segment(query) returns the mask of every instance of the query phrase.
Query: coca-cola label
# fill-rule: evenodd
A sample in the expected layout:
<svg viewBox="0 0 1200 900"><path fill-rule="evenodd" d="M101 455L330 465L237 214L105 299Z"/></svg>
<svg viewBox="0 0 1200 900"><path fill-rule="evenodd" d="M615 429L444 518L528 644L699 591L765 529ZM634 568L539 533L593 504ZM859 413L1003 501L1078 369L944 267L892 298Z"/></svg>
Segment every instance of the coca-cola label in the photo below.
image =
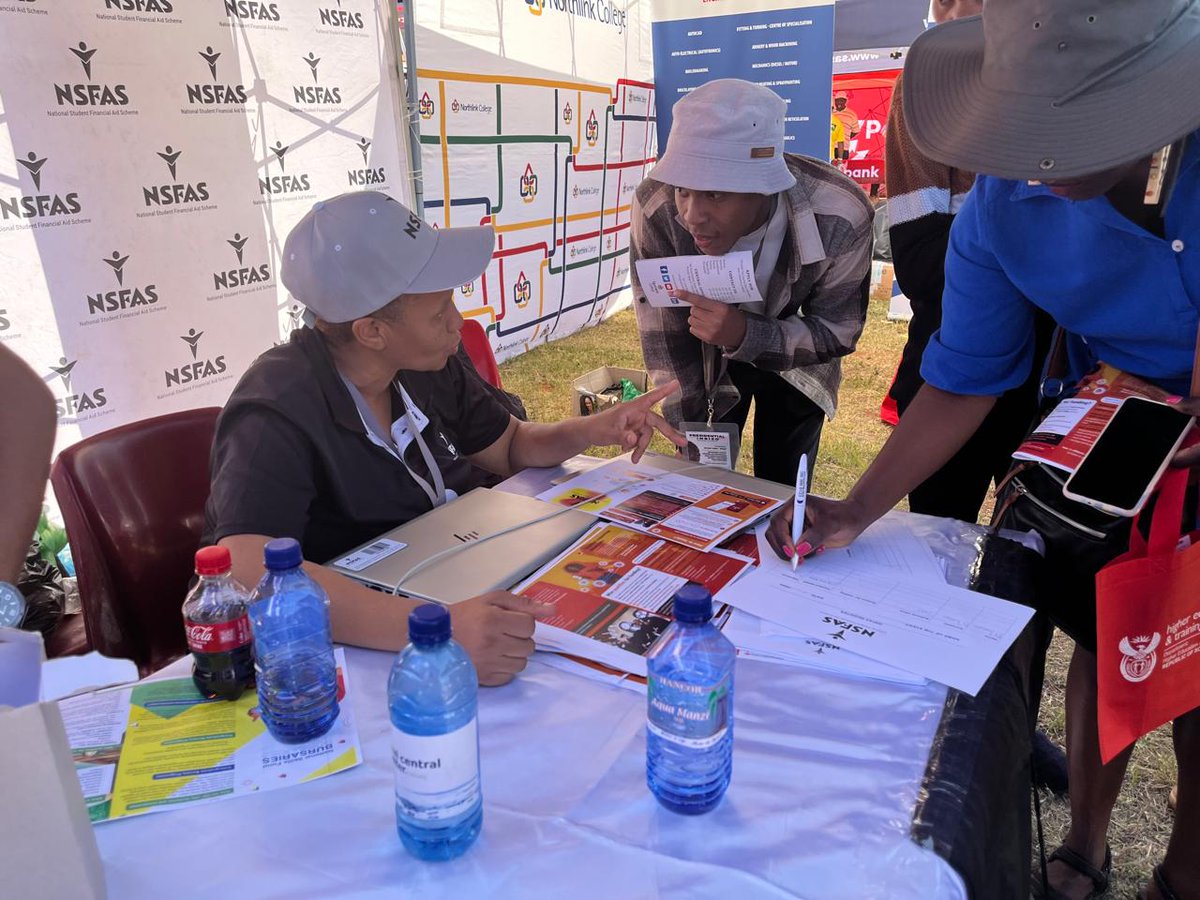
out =
<svg viewBox="0 0 1200 900"><path fill-rule="evenodd" d="M207 654L227 652L237 649L250 643L252 639L251 626L247 615L243 615L237 619L219 623L197 623L185 618L185 627L189 649L194 652Z"/></svg>

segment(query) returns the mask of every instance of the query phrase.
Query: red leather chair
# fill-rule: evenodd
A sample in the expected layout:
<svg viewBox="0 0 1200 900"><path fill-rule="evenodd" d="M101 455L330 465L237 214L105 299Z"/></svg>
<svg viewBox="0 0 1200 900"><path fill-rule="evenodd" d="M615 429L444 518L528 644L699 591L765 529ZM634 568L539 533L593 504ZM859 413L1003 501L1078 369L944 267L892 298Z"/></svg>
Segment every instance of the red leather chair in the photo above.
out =
<svg viewBox="0 0 1200 900"><path fill-rule="evenodd" d="M497 388L502 388L500 372L486 332L482 325L474 319L465 319L461 333L461 342L479 374L485 381Z"/></svg>
<svg viewBox="0 0 1200 900"><path fill-rule="evenodd" d="M98 434L62 451L52 467L51 482L61 510L74 557L87 636L93 648L105 655L133 659L144 676L184 654L187 650L180 609L193 571L193 557L200 541L210 484L209 460L219 408L205 408L151 418Z"/></svg>

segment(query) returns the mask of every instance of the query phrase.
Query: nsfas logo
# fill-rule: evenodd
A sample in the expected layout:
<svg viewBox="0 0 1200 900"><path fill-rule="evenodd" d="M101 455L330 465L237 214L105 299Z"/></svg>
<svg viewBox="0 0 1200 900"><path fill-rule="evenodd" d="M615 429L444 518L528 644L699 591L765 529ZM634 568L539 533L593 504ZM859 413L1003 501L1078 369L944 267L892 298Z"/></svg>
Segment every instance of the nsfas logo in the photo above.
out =
<svg viewBox="0 0 1200 900"><path fill-rule="evenodd" d="M860 625L828 616L824 616L822 621L841 630L832 636L837 639L845 640L845 632L848 631L852 634L856 634L866 637L874 637L876 633L875 631Z"/></svg>
<svg viewBox="0 0 1200 900"><path fill-rule="evenodd" d="M186 181L179 183L179 161L183 154L183 150L176 150L169 144L161 151L157 151L157 156L164 162L172 182L142 188L145 206L177 206L204 202L210 199L207 183L203 181L192 183Z"/></svg>
<svg viewBox="0 0 1200 900"><path fill-rule="evenodd" d="M174 11L172 0L104 0L105 9L113 9L125 12L142 12L168 14Z"/></svg>
<svg viewBox="0 0 1200 900"><path fill-rule="evenodd" d="M21 219L76 215L82 211L77 192L71 191L61 195L57 193L42 193L42 186L48 157L39 157L37 152L31 150L23 157L18 155L16 161L33 187L33 193L12 197L0 197L0 218L7 220L14 218Z"/></svg>
<svg viewBox="0 0 1200 900"><path fill-rule="evenodd" d="M280 16L277 3L271 2L257 2L257 0L224 0L225 13L227 17L256 22L280 22Z"/></svg>
<svg viewBox="0 0 1200 900"><path fill-rule="evenodd" d="M88 82L69 82L55 83L54 87L57 105L62 106L126 106L130 103L127 88L125 84L102 84L92 83L94 58L98 52L97 48L90 47L86 42L80 41L77 45L68 48L80 65Z"/></svg>
<svg viewBox="0 0 1200 900"><path fill-rule="evenodd" d="M237 232L225 242L232 248L237 260L237 266L213 274L214 289L220 291L255 285L261 285L269 282L271 276L269 266L266 262L255 265L245 265L246 246L250 238Z"/></svg>
<svg viewBox="0 0 1200 900"><path fill-rule="evenodd" d="M208 67L213 83L190 83L185 85L188 103L192 105L209 106L218 106L245 105L248 101L248 94L245 86L239 83L231 84L222 83L218 75L218 62L223 53L213 50L212 46L207 46L197 53Z"/></svg>
<svg viewBox="0 0 1200 900"><path fill-rule="evenodd" d="M55 398L59 423L78 414L92 412L106 406L108 402L104 387L98 387L88 390L81 390L73 377L79 359L71 360L61 357L56 365L49 366L49 370L58 377L63 393L55 392Z"/></svg>
<svg viewBox="0 0 1200 900"><path fill-rule="evenodd" d="M332 27L339 28L362 30L366 27L361 13L357 12L351 12L341 9L341 0L338 0L338 8L318 8L318 16L319 24Z"/></svg>
<svg viewBox="0 0 1200 900"><path fill-rule="evenodd" d="M117 283L117 289L100 290L87 294L88 315L99 315L116 312L135 307L156 304L159 300L157 285L152 283L141 286L125 286L125 269L131 255L114 250L110 257L105 257L101 260L110 268Z"/></svg>
<svg viewBox="0 0 1200 900"><path fill-rule="evenodd" d="M286 166L287 154L289 150L289 145L283 145L280 141L276 141L274 146L269 148L278 165L282 174L278 175L267 175L259 178L260 196L304 193L311 190L309 175L304 172L288 174Z"/></svg>
<svg viewBox="0 0 1200 900"><path fill-rule="evenodd" d="M293 85L293 92L294 102L299 105L322 105L327 106L341 104L342 98L340 87L321 84L319 74L319 65L322 60L310 51L307 56L302 58L311 72L313 85L303 84Z"/></svg>
<svg viewBox="0 0 1200 900"><path fill-rule="evenodd" d="M386 173L382 166L373 168L369 167L369 149L372 143L367 138L363 137L355 144L362 153L364 168L347 170L348 182L350 186L363 186L378 185L386 183Z"/></svg>
<svg viewBox="0 0 1200 900"><path fill-rule="evenodd" d="M199 344L205 332L198 332L193 328L179 338L190 348L192 360L171 370L164 371L165 383L167 387L189 384L225 373L228 368L223 354L210 359L200 359Z"/></svg>

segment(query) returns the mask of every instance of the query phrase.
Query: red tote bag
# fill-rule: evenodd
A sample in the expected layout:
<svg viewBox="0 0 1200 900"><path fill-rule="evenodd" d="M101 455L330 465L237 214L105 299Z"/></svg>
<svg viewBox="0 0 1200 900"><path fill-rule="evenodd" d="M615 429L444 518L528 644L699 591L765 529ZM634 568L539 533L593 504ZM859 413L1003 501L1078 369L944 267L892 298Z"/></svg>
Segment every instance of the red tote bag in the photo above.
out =
<svg viewBox="0 0 1200 900"><path fill-rule="evenodd" d="M1190 470L1173 468L1162 480L1150 524L1148 542L1137 527L1132 528L1129 552L1105 566L1097 575L1097 648L1099 736L1102 760L1106 763L1141 736L1200 705L1200 531L1181 541L1180 526Z"/></svg>

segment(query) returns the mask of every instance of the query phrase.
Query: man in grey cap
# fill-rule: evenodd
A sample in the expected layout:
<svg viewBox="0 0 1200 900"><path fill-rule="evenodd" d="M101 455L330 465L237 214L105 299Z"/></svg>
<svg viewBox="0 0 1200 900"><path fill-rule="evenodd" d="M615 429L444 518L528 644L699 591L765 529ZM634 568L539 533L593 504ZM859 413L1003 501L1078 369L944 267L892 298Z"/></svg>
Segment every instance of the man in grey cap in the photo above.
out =
<svg viewBox="0 0 1200 900"><path fill-rule="evenodd" d="M861 188L828 163L784 152L787 103L767 87L736 79L719 79L701 86L675 103L666 151L636 192L631 217L631 260L699 254L718 256L731 251L752 251L761 303L730 305L682 293L691 308L652 308L630 265L644 359L655 381L679 380L683 394L664 404L664 416L678 428L683 421L731 423L740 431L755 400L754 474L777 482L794 484L801 454L813 465L825 417L834 416L841 377L840 357L853 351L866 319L874 213Z"/></svg>
<svg viewBox="0 0 1200 900"><path fill-rule="evenodd" d="M926 381L884 449L843 502L812 499L807 512L808 525L795 552L846 544L950 458L977 428L1002 393L1025 380L1033 363L1033 318L1039 309L1080 340L1069 360L1073 381L1100 360L1155 386L1191 416L1200 411L1195 393L1200 296L1200 0L1008 0L984 4L983 15L942 25L917 38L905 66L904 114L916 147L935 161L981 173L952 227L945 269L942 324L924 352L921 374ZM1071 826L1034 893L1051 898L1097 897L1107 892L1113 860L1105 839L1133 745L1102 763L1098 725L1098 665L1117 666L1116 646L1097 646L1096 573L1129 546L1130 523L1063 496L1061 474L1034 468L1020 473L1022 491L1013 491L1000 525L1038 528L1046 539L1046 565L1038 605L1076 643L1065 690ZM1139 896L1151 898L1200 898L1200 707L1173 720L1179 783L1174 825L1166 855ZM787 513L772 523L771 540L783 555L790 550ZM1175 455L1175 466L1200 465L1200 455L1195 447Z"/></svg>
<svg viewBox="0 0 1200 900"><path fill-rule="evenodd" d="M456 353L463 320L453 302L453 287L478 278L490 261L494 235L490 227L432 229L406 207L380 192L350 192L317 204L290 232L284 247L281 279L295 298L306 306L308 327L293 332L290 342L261 354L236 386L218 421L212 457L212 489L206 512L205 541L230 547L236 578L253 585L261 572L262 547L269 538L287 536L300 540L306 559L321 564L479 485L477 469L506 476L527 466L553 466L594 445L618 445L640 459L656 428L678 445L682 440L650 407L678 389L673 382L598 415L548 425L517 421ZM471 654L482 684L503 684L521 670L533 648L534 619L544 608L523 597L497 591L453 607L455 637ZM398 650L406 641L406 618L415 602L375 592L311 562L306 567L330 594L334 638L342 643Z"/></svg>

